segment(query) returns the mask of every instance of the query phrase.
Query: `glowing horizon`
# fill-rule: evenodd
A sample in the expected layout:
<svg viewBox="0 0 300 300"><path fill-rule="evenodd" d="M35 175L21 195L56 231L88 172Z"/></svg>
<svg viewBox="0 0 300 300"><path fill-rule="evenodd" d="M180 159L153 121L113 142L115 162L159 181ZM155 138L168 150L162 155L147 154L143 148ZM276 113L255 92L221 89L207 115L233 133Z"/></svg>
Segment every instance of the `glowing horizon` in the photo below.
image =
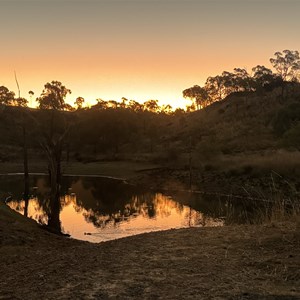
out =
<svg viewBox="0 0 300 300"><path fill-rule="evenodd" d="M269 59L274 53L285 49L300 50L300 40L296 38L300 27L300 19L298 15L300 8L300 2L289 0L284 1L254 0L243 1L231 0L200 1L150 0L97 1L87 0L52 1L48 0L12 0L0 2L0 25L3 29L0 61L1 65L0 83L18 94L14 76L16 70L21 90L21 96L29 99L28 91L32 90L35 94L33 98L40 96L45 83L55 80L60 81L73 92L66 101L72 105L77 97L81 96L90 104L96 103L97 98L120 101L122 97L142 102L152 99L159 100L159 104L170 104L173 108L184 107L190 102L182 97L182 91L196 84L203 85L207 77L220 74L224 71L231 71L236 67L245 67L249 71L258 64L271 68Z"/></svg>

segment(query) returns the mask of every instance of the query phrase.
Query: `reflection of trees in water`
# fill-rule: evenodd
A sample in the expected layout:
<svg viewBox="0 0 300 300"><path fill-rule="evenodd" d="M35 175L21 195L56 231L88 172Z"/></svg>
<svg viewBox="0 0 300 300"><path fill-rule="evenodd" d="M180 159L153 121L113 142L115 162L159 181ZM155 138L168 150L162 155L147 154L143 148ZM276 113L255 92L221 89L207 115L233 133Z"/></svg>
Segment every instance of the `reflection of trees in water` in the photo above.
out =
<svg viewBox="0 0 300 300"><path fill-rule="evenodd" d="M97 228L116 226L122 222L131 220L139 216L150 219L155 219L156 217L167 218L174 212L179 215L184 213L187 214L186 223L193 225L200 222L195 219L205 220L191 209L192 215L185 213L186 206L176 201L174 201L169 197L159 193L149 193L121 181L104 178L78 177L63 177L61 190L64 194L60 199L60 205L55 213L59 213L64 207L72 204L76 212L81 212L85 218L87 222L93 223ZM47 177L32 177L30 185L37 188L31 191L31 201L37 209L37 213L33 217L38 220L42 224L47 224L49 216L51 214L50 195L50 190Z"/></svg>
<svg viewBox="0 0 300 300"><path fill-rule="evenodd" d="M59 233L62 232L60 217L60 213L62 209L70 203L71 198L65 196L68 191L68 187L75 181L79 179L70 177L65 177L62 181L61 187L59 189L60 194L57 192L54 196L51 192L47 178L42 178L45 180L39 180L37 187L38 187L37 191L36 196L40 205L43 209L47 217L47 226L52 230ZM53 197L55 197L55 202L53 198Z"/></svg>
<svg viewBox="0 0 300 300"><path fill-rule="evenodd" d="M13 184L14 184L12 190L16 196L13 197L16 202L10 203L10 207L18 211L26 216L30 217L38 221L40 224L49 226L49 224L53 227L52 229L58 232L61 232L61 224L59 216L61 211L64 206L68 205L68 202L64 196L61 196L58 201L56 201L55 205L51 204L51 196L48 177L44 176L30 176L29 186L32 187L25 193L21 196L19 190L21 187L21 185L16 184L16 179L14 175L13 180L7 180ZM74 179L67 178L62 185L62 191L66 191L68 186Z"/></svg>
<svg viewBox="0 0 300 300"><path fill-rule="evenodd" d="M47 224L48 220L48 216L41 205L40 204L38 199L36 198L30 198L28 201L28 217L33 219L37 221L39 223L43 225ZM25 209L26 204L24 200L15 200L8 203L10 207L11 208L17 211L22 214L25 214Z"/></svg>
<svg viewBox="0 0 300 300"><path fill-rule="evenodd" d="M115 204L106 211L107 205L101 206L97 201L98 206L87 209L83 214L86 220L93 223L96 227L100 228L117 226L121 222L128 221L140 216L150 219L154 219L157 217L167 217L171 215L174 210L175 210L177 214L181 214L185 207L181 204L172 200L168 197L158 193L141 193L132 195L130 198L120 198L115 208Z"/></svg>
<svg viewBox="0 0 300 300"><path fill-rule="evenodd" d="M114 180L106 178L93 178L81 177L78 181L73 183L72 189L76 194L76 202L73 207L77 211L83 211L84 218L89 222L93 223L96 227L113 226L117 225L120 222L126 220L131 216L135 215L138 211L131 205L131 200L137 193L136 188L119 180Z"/></svg>
<svg viewBox="0 0 300 300"><path fill-rule="evenodd" d="M210 218L205 217L206 213L202 214L194 210L194 207L201 212L201 205L205 207L207 204L201 204L197 198L193 199L191 195L187 193L170 197L157 193L146 192L119 180L115 180L104 178L78 177L63 177L61 190L64 195L60 197L59 206L55 212L59 221L59 213L65 206L72 205L76 212L82 213L87 222L94 224L98 228L118 226L122 222L129 221L139 216L150 219L161 218L166 218L173 214L182 215L185 219L185 226L203 225L204 226L210 223ZM48 180L46 176L31 178L30 186L37 188L31 190L30 200L35 206L37 210L33 217L43 224L47 224L49 217L53 211L51 211L50 198L50 190ZM173 201L172 198L178 198L178 201Z"/></svg>

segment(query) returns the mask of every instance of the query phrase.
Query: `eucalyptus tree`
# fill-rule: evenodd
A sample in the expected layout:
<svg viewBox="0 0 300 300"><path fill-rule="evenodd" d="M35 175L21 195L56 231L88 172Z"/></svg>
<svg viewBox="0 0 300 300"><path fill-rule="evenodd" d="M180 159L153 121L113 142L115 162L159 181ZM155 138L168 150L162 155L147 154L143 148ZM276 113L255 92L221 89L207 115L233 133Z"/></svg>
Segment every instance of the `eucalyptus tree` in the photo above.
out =
<svg viewBox="0 0 300 300"><path fill-rule="evenodd" d="M142 112L143 110L143 104L141 104L138 102L134 100L130 100L127 106L127 108L128 108L136 112Z"/></svg>
<svg viewBox="0 0 300 300"><path fill-rule="evenodd" d="M144 109L144 110L148 111L153 112L153 113L158 112L159 108L158 100L149 100L143 103Z"/></svg>
<svg viewBox="0 0 300 300"><path fill-rule="evenodd" d="M11 91L6 87L4 86L0 86L0 104L5 105L11 105L15 98L15 93Z"/></svg>
<svg viewBox="0 0 300 300"><path fill-rule="evenodd" d="M274 75L271 69L269 69L262 65L258 65L252 68L253 75L253 78L256 84L262 87L272 82L274 78Z"/></svg>
<svg viewBox="0 0 300 300"><path fill-rule="evenodd" d="M98 103L91 107L94 109L98 109L102 110L103 109L107 109L108 107L108 102L100 98L97 98L96 100L97 102Z"/></svg>
<svg viewBox="0 0 300 300"><path fill-rule="evenodd" d="M254 86L253 85L253 79L250 75L245 68L234 68L233 79L233 84L235 88L236 91L249 91L253 90Z"/></svg>
<svg viewBox="0 0 300 300"><path fill-rule="evenodd" d="M85 101L86 100L82 97L77 97L74 103L77 107L77 109L82 109L83 104Z"/></svg>
<svg viewBox="0 0 300 300"><path fill-rule="evenodd" d="M57 81L52 81L50 84L49 82L44 85L44 89L42 92L41 96L37 98L37 102L39 103L39 108L42 109L48 109L56 111L61 110L65 110L66 106L66 104L65 99L68 94L71 94L71 90L66 88L61 82Z"/></svg>
<svg viewBox="0 0 300 300"><path fill-rule="evenodd" d="M297 51L288 50L284 50L281 52L275 52L274 56L276 56L274 58L270 58L270 61L272 65L277 72L277 74L281 77L283 81L291 80L292 81L296 80L299 75L300 67L300 59L299 52Z"/></svg>
<svg viewBox="0 0 300 300"><path fill-rule="evenodd" d="M51 189L49 206L50 213L48 219L48 226L53 230L57 232L61 231L59 216L60 206L61 167L62 151L64 142L70 127L66 120L64 110L69 109L68 105L65 101L66 96L72 92L59 81L53 81L50 83L46 83L43 91L40 97L36 98L39 104L40 114L38 121L41 134L41 139L40 143L46 155L48 164L48 169Z"/></svg>
<svg viewBox="0 0 300 300"><path fill-rule="evenodd" d="M120 104L121 109L122 108L126 108L128 105L129 100L125 97L122 97L121 100L122 100Z"/></svg>
<svg viewBox="0 0 300 300"><path fill-rule="evenodd" d="M162 105L160 111L160 113L169 115L172 114L173 110L171 105L167 104L166 105Z"/></svg>
<svg viewBox="0 0 300 300"><path fill-rule="evenodd" d="M196 110L198 110L205 107L209 104L210 100L210 97L206 89L198 85L194 85L194 86L184 90L183 92L183 96L184 98L188 98L192 101L192 105L198 109Z"/></svg>
<svg viewBox="0 0 300 300"><path fill-rule="evenodd" d="M106 103L108 103L108 107L114 109L116 109L120 107L120 103L116 102L118 101L112 100L110 100Z"/></svg>
<svg viewBox="0 0 300 300"><path fill-rule="evenodd" d="M226 97L228 94L228 89L229 83L228 85L229 76L228 72L223 72L223 74L212 77L213 76L208 77L205 84L205 88L212 102L219 101Z"/></svg>
<svg viewBox="0 0 300 300"><path fill-rule="evenodd" d="M282 78L276 74L273 73L271 69L265 68L267 67L260 65L258 65L252 68L253 76L253 85L256 91L261 91L264 89L268 89L272 88L277 85L278 86L282 84Z"/></svg>

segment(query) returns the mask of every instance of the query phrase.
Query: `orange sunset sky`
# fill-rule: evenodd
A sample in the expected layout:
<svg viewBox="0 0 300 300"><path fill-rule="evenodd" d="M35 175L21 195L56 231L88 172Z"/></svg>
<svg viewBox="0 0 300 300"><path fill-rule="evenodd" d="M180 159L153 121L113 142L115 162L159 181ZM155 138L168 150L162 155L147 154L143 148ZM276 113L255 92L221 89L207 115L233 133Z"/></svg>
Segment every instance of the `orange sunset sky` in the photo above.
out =
<svg viewBox="0 0 300 300"><path fill-rule="evenodd" d="M39 96L45 83L54 80L60 81L73 91L67 102L72 104L78 95L84 97L89 104L94 104L96 98L119 100L123 97L144 102L150 99L158 99L162 105L168 103L175 107L183 107L189 102L182 99L182 90L196 84L203 85L208 76L215 76L225 70L232 71L234 67L245 67L250 72L252 67L260 63L270 68L269 58L273 56L274 52L286 49L300 50L300 1L282 0L241 0L237 1L223 0L216 1L162 0L117 1L113 0L64 0L60 1L40 0L33 1L23 0L0 0L0 28L1 34L0 83L17 93L17 89L14 77L15 69L20 84L21 96L28 98L28 90L34 91L35 97Z"/></svg>

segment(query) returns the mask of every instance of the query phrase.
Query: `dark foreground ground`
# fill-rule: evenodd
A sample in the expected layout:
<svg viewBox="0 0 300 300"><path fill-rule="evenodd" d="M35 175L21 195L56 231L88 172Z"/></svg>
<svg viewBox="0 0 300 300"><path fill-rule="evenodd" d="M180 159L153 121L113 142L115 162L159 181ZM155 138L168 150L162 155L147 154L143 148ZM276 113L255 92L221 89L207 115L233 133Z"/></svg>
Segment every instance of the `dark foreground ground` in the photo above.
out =
<svg viewBox="0 0 300 300"><path fill-rule="evenodd" d="M231 226L220 228L196 228L166 231L140 235L128 238L97 244L77 241L52 234L40 228L33 221L25 219L0 203L0 299L254 299L287 299L300 299L300 229L296 222L281 223L262 226Z"/></svg>

